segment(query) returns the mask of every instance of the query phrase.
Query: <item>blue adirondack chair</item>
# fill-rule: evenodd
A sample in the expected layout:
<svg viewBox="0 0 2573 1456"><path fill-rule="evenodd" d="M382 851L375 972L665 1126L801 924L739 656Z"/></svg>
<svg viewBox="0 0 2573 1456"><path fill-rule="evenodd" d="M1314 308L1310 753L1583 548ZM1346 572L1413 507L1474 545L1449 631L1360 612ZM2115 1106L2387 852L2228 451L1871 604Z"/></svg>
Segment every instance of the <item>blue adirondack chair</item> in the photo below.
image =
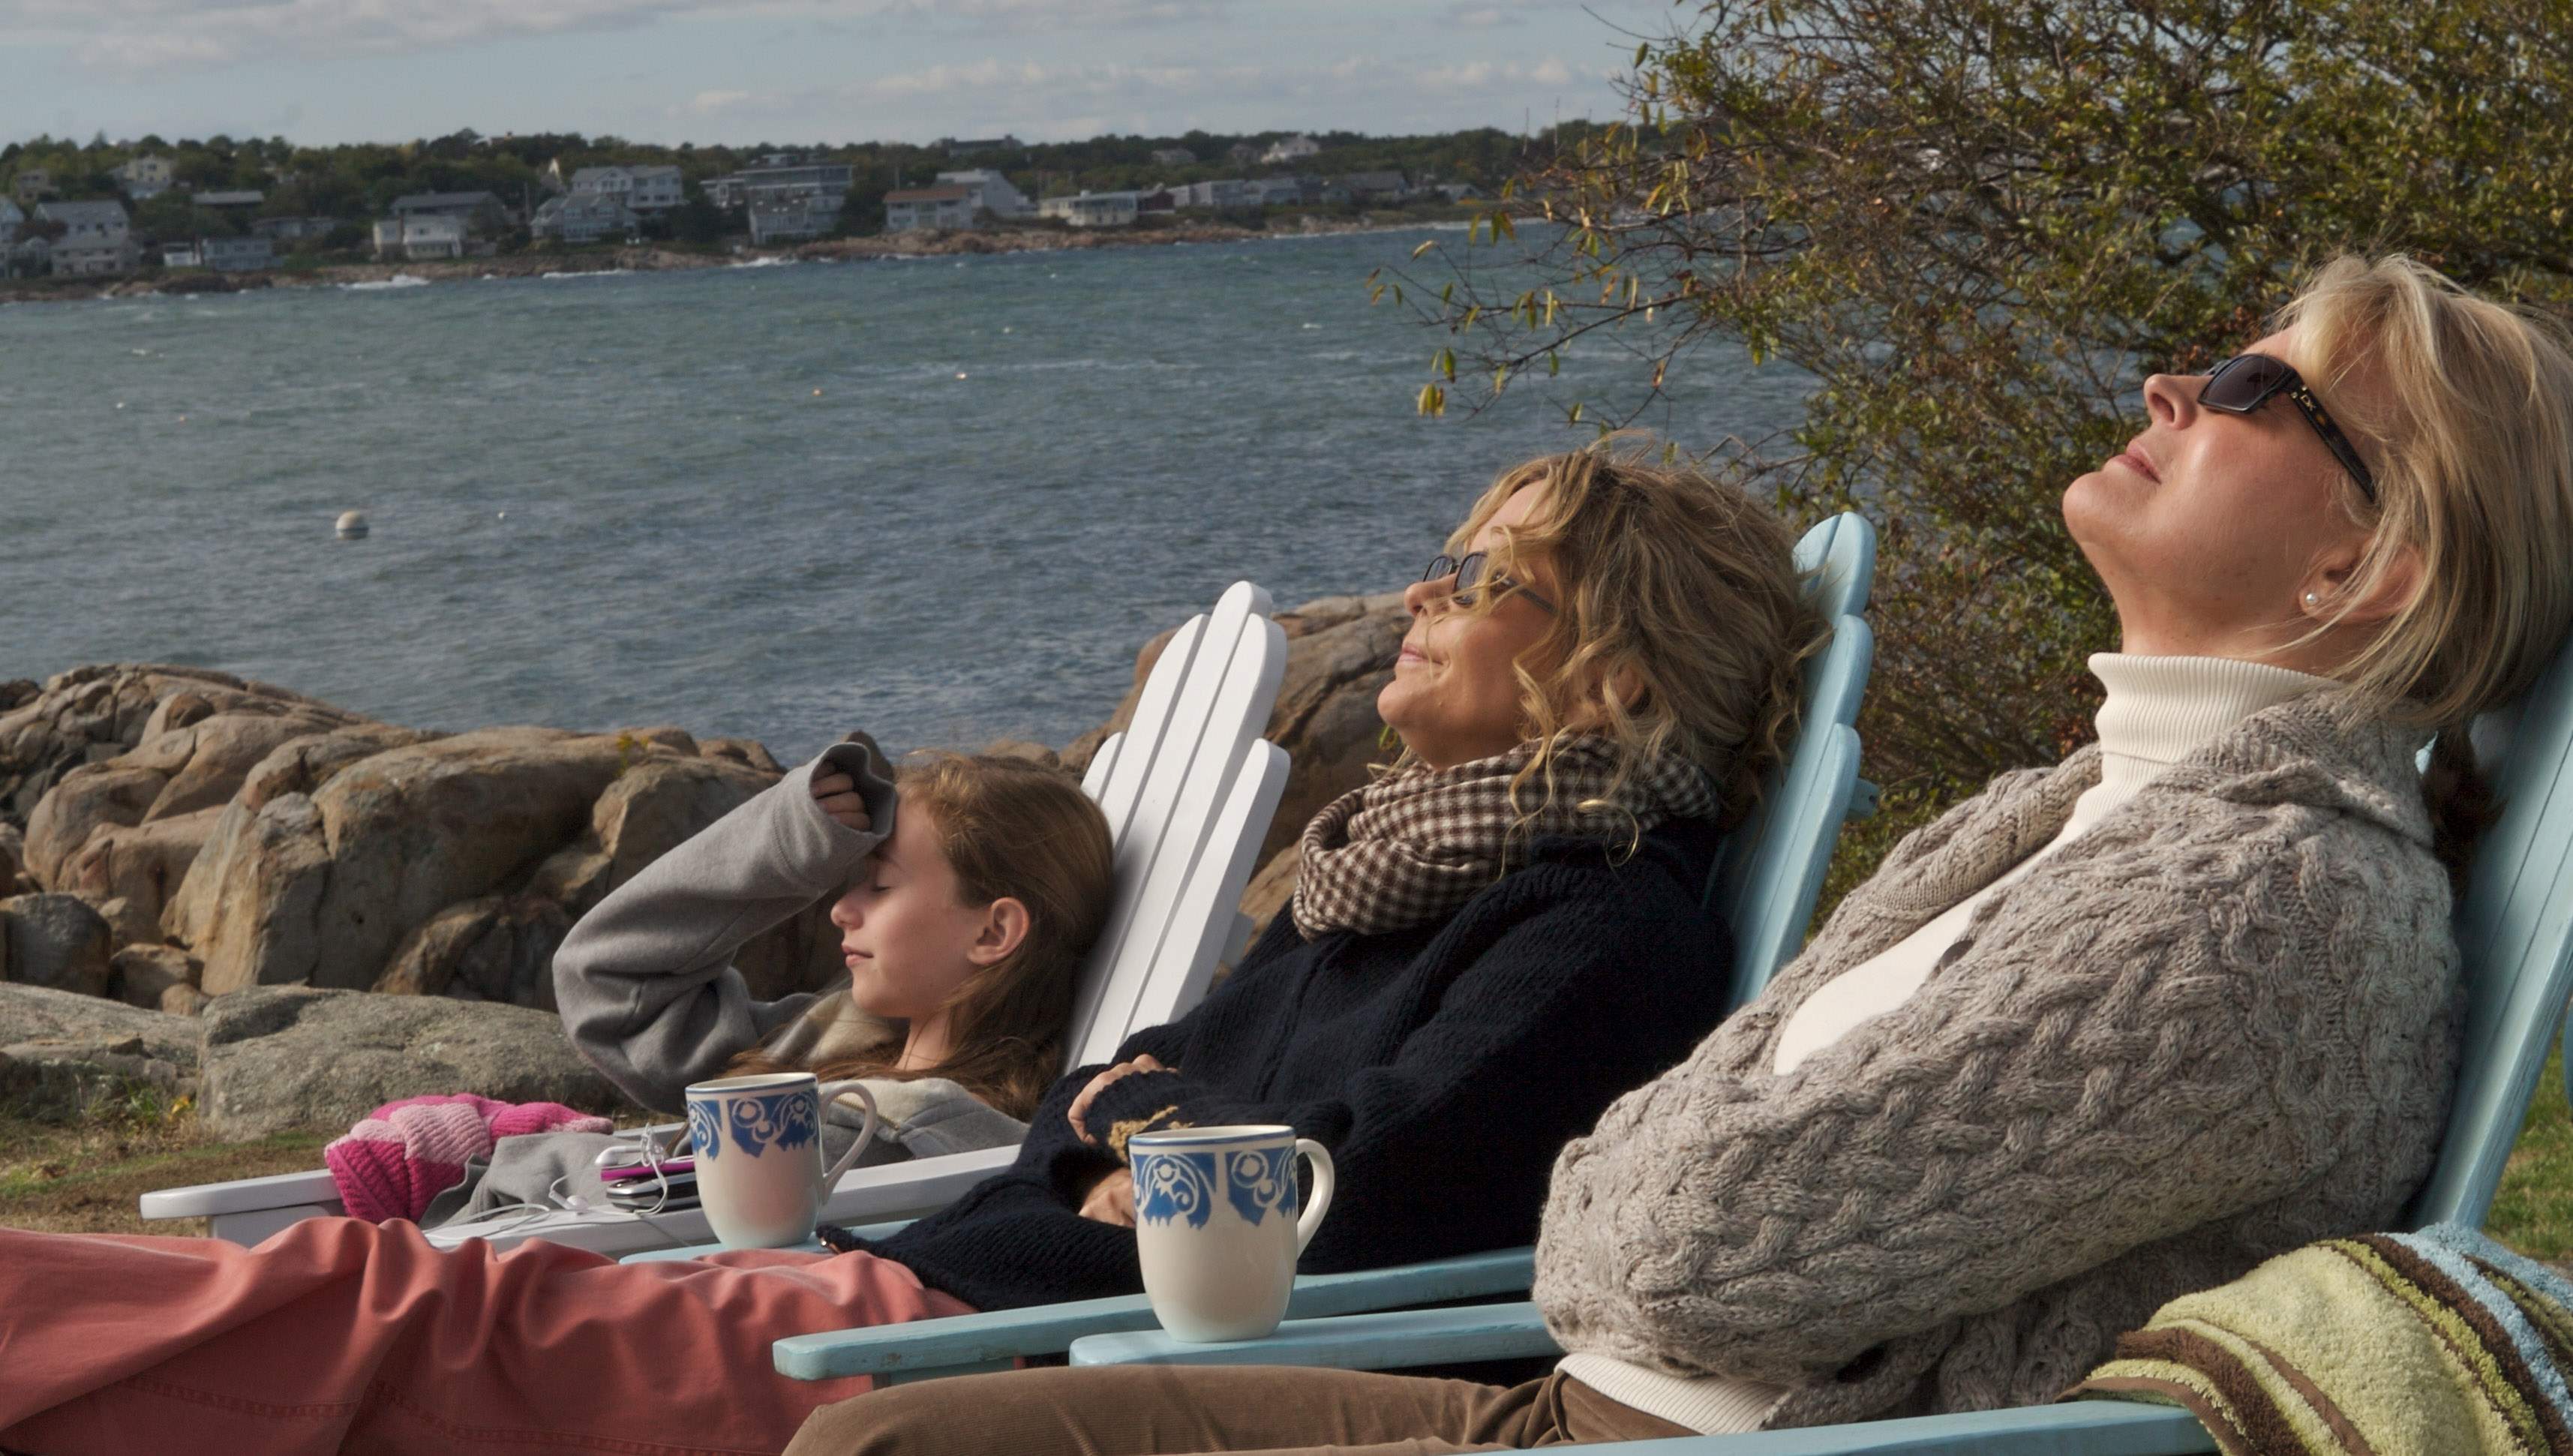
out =
<svg viewBox="0 0 2573 1456"><path fill-rule="evenodd" d="M1856 513L1842 513L1811 528L1797 546L1797 565L1811 576L1816 603L1833 628L1830 644L1805 665L1799 738L1786 764L1771 776L1759 810L1730 836L1707 887L1707 904L1724 907L1734 938L1733 1005L1749 1000L1801 943L1843 822L1852 811L1870 812L1875 790L1858 779L1859 741L1853 726L1873 657L1873 637L1863 617L1875 565L1874 527ZM1150 1303L1139 1294L869 1328L790 1336L774 1343L775 1368L790 1376L815 1380L867 1373L881 1384L1007 1368L1020 1356L1062 1353L1083 1335L1153 1327ZM1297 1319L1526 1291L1532 1280L1533 1250L1522 1247L1385 1269L1298 1277L1287 1313ZM900 1224L858 1230L880 1236Z"/></svg>
<svg viewBox="0 0 2573 1456"><path fill-rule="evenodd" d="M2488 1211L2573 985L2573 642L2568 644L2521 705L2519 724L2494 778L2504 813L2481 847L2455 922L2469 995L2460 1076L2440 1158L2406 1216L2409 1227L2450 1220L2479 1227ZM2218 1449L2195 1418L2176 1408L2101 1401L1778 1432L1619 1444L1621 1456L1835 1456L1845 1453L1914 1453L1927 1456L2181 1456ZM1288 1364L1369 1370L1554 1353L1533 1304L1511 1303L1291 1322L1268 1340L1225 1345L1181 1345L1157 1331L1087 1337L1072 1346L1073 1363Z"/></svg>

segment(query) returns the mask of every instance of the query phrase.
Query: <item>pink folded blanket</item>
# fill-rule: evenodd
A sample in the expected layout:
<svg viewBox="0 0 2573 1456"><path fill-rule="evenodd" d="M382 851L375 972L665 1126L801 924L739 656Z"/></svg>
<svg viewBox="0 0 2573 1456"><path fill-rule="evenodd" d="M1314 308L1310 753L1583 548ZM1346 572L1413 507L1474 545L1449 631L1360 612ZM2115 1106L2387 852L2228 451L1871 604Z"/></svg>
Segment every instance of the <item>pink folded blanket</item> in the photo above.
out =
<svg viewBox="0 0 2573 1456"><path fill-rule="evenodd" d="M461 1180L467 1160L487 1157L499 1137L551 1130L611 1132L611 1121L552 1102L513 1104L469 1094L420 1096L388 1102L325 1148L324 1156L349 1215L370 1221L418 1220L435 1195Z"/></svg>

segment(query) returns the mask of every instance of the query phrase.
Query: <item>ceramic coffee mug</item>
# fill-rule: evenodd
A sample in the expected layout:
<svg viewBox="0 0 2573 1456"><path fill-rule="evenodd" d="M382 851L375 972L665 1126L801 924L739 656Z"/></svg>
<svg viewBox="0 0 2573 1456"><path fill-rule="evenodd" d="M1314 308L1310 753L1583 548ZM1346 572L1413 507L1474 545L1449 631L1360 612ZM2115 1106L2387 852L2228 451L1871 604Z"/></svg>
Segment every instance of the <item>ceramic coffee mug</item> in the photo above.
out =
<svg viewBox="0 0 2573 1456"><path fill-rule="evenodd" d="M1177 1340L1199 1342L1258 1339L1274 1331L1286 1311L1297 1257L1328 1209L1335 1173L1327 1149L1282 1125L1227 1125L1138 1133L1129 1140L1141 1264L1148 1295L1160 1323ZM1299 1153L1311 1161L1313 1177L1312 1203L1299 1214L1294 1162Z"/></svg>
<svg viewBox="0 0 2573 1456"><path fill-rule="evenodd" d="M876 1102L859 1082L843 1081L822 1085L808 1072L731 1077L692 1085L684 1090L698 1195L715 1238L732 1247L783 1247L810 1240L829 1189L856 1160L878 1128ZM857 1095L866 1109L857 1142L832 1166L823 1166L820 1133L823 1106L845 1094Z"/></svg>

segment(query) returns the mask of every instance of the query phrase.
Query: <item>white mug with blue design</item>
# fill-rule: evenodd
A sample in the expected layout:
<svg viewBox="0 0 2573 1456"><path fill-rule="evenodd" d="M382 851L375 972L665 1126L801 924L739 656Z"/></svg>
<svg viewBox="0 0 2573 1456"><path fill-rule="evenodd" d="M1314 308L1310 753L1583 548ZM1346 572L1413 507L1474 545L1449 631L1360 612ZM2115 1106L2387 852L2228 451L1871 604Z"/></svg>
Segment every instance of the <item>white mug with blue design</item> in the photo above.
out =
<svg viewBox="0 0 2573 1456"><path fill-rule="evenodd" d="M1176 1128L1135 1134L1129 1141L1140 1258L1148 1297L1161 1324L1176 1340L1210 1342L1263 1338L1277 1328L1286 1309L1298 1256L1327 1211L1334 1184L1334 1166L1326 1148L1284 1125L1226 1125ZM1294 1163L1299 1154L1312 1163L1311 1203L1300 1210Z"/></svg>
<svg viewBox="0 0 2573 1456"><path fill-rule="evenodd" d="M743 1248L791 1246L811 1240L827 1192L856 1160L876 1131L880 1118L874 1098L858 1081L836 1081L824 1086L809 1072L731 1077L690 1085L684 1090L697 1192L713 1234L724 1245ZM822 1108L843 1095L857 1095L866 1110L861 1131L851 1148L826 1169L821 1149Z"/></svg>

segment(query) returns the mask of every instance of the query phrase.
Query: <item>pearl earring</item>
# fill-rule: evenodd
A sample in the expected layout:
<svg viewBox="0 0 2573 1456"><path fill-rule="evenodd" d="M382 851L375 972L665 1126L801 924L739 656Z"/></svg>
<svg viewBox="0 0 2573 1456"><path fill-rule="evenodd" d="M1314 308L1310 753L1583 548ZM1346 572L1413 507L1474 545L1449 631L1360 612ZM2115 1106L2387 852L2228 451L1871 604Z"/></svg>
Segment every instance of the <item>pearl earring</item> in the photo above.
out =
<svg viewBox="0 0 2573 1456"><path fill-rule="evenodd" d="M2308 590L2303 596L2304 605L2309 609L2319 606L2319 596L2317 592Z"/></svg>

